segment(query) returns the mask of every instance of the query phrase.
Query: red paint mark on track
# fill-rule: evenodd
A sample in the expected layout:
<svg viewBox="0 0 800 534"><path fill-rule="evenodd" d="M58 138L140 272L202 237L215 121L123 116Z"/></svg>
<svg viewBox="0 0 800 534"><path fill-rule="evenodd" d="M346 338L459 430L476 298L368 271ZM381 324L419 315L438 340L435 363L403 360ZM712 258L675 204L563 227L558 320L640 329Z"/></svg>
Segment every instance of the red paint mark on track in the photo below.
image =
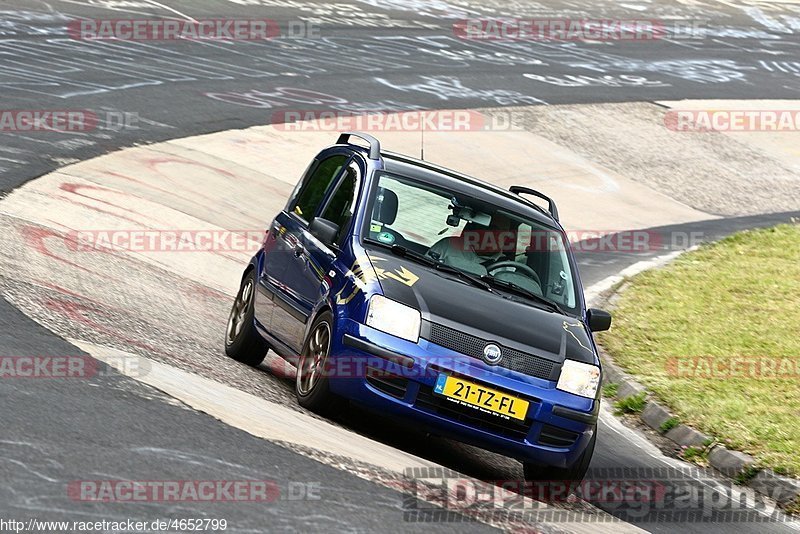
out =
<svg viewBox="0 0 800 534"><path fill-rule="evenodd" d="M126 207L78 192L79 189L89 189L94 190L107 191L128 196L136 196L129 193L122 192L112 189L97 186L64 182L59 187L60 189L84 198L90 199L128 212L145 218L149 218L148 216ZM138 220L84 203L77 202L67 197L61 197L66 201L77 204L86 208L134 223L137 229L145 229L158 223L159 219L151 219L149 226ZM229 259L238 260L238 258L229 256L224 251L208 250L209 253ZM109 173L113 175L141 183L143 183L132 178L116 173ZM160 188L156 188L159 190L169 194L175 193ZM163 222L164 226L169 227L170 223Z"/></svg>
<svg viewBox="0 0 800 534"><path fill-rule="evenodd" d="M177 164L194 166L208 169L221 175L233 179L240 179L237 175L224 169L188 159L182 159L175 157L163 157L159 158L145 158L144 161L153 171L161 173L157 168L161 165L173 163Z"/></svg>
<svg viewBox="0 0 800 534"><path fill-rule="evenodd" d="M66 259L50 251L45 244L45 239L53 237L57 238L62 241L65 241L65 235L54 230L27 225L18 227L27 245L43 255L88 273L101 275L98 273Z"/></svg>
<svg viewBox="0 0 800 534"><path fill-rule="evenodd" d="M81 193L79 190L86 189L100 191L106 191L111 193L130 196L129 194L111 189L89 185L65 182L59 185L59 189L75 195L81 197L91 200L137 215L143 215L130 209L105 200ZM129 221L138 225L142 225L141 221L110 211L94 206L85 203L77 202L67 197L61 197L68 201L102 213L110 215L114 217Z"/></svg>
<svg viewBox="0 0 800 534"><path fill-rule="evenodd" d="M184 196L181 191L178 191L174 189L166 189L153 184L128 175L112 171L107 171L108 175L127 180L152 189L170 196ZM205 200L209 201L213 205L219 202L217 197L211 197L193 190L191 194Z"/></svg>

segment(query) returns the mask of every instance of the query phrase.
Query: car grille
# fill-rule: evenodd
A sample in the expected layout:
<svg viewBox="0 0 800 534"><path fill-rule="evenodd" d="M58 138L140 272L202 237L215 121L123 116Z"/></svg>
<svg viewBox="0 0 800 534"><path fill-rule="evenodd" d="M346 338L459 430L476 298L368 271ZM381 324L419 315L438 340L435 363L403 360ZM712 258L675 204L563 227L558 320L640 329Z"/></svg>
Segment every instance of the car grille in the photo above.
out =
<svg viewBox="0 0 800 534"><path fill-rule="evenodd" d="M491 342L436 323L431 323L429 341L436 344L477 359L482 359L484 348ZM501 346L503 357L498 365L505 368L528 375L548 380L555 379L553 373L556 363L549 360L506 347Z"/></svg>
<svg viewBox="0 0 800 534"><path fill-rule="evenodd" d="M418 408L470 426L488 431L501 436L521 441L527 437L532 423L513 420L505 420L447 401L444 397L434 394L432 388L427 386L421 386L414 405Z"/></svg>

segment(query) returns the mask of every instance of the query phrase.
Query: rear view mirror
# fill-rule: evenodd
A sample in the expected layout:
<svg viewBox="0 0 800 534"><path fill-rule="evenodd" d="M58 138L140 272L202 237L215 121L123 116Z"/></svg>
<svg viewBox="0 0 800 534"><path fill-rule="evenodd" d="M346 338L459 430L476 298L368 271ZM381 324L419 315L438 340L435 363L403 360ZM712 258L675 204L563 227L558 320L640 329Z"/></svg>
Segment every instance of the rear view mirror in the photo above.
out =
<svg viewBox="0 0 800 534"><path fill-rule="evenodd" d="M312 220L309 227L309 232L316 238L324 244L329 247L333 246L339 231L339 226L331 221L320 217L317 217Z"/></svg>
<svg viewBox="0 0 800 534"><path fill-rule="evenodd" d="M611 314L603 310L591 308L587 312L589 327L592 332L605 331L610 329L612 321L612 317Z"/></svg>

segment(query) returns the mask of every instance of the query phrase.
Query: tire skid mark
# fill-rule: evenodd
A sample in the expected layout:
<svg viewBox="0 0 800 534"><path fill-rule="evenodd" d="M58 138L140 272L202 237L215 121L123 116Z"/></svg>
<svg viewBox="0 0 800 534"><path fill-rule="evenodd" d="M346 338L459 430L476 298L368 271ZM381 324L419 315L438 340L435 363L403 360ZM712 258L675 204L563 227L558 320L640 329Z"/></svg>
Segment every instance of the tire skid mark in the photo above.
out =
<svg viewBox="0 0 800 534"><path fill-rule="evenodd" d="M50 282L39 280L35 284L52 289L64 295L72 297L77 299L81 299L91 303L99 309L104 308L110 311L122 314L126 311L116 306L102 302L88 296L68 289Z"/></svg>
<svg viewBox="0 0 800 534"><path fill-rule="evenodd" d="M109 315L101 308L97 308L77 302L73 302L53 296L46 296L43 302L44 306L48 309L59 313L97 332L104 333L130 344L153 353L164 355L168 354L153 346L136 340L127 336L118 330L108 328L90 318L88 313L95 313L101 315Z"/></svg>
<svg viewBox="0 0 800 534"><path fill-rule="evenodd" d="M106 280L110 280L124 284L125 280L113 277L104 272L90 269L56 254L49 249L45 243L46 238L56 238L65 243L69 241L76 243L74 236L49 228L39 227L29 224L19 225L19 229L29 246L41 254L82 271ZM231 297L224 292L190 280L186 280L188 287L182 287L178 290L186 297L195 298L199 295L220 302L227 302ZM98 248L92 250L93 253L109 254L121 260L134 263L140 268L157 272L158 268L144 262L137 262L129 256L110 249ZM49 282L38 281L37 283L74 297L85 299L102 306L109 306L79 293L73 292ZM201 307L203 314L207 311L205 307ZM207 316L216 320L217 316ZM114 311L122 311L119 307ZM69 228L62 224L65 228Z"/></svg>
<svg viewBox="0 0 800 534"><path fill-rule="evenodd" d="M100 213L119 219L128 221L135 224L141 224L141 222L127 216L107 210L101 208L69 197L65 195L59 195L58 198L68 203L87 208ZM85 198L91 198L90 196Z"/></svg>
<svg viewBox="0 0 800 534"><path fill-rule="evenodd" d="M261 179L257 180L250 180L246 177L213 165L193 160L186 159L179 156L167 155L169 153L161 152L166 156L145 158L142 161L154 172L172 179L174 175L162 172L159 167L166 164L183 164L203 168L239 182L244 181L252 181L261 188L271 193L279 195L285 195L285 191L280 191L274 186L268 184L276 180L272 177L267 181ZM217 201L216 197L211 197L203 195L194 191L193 193L197 194L207 200ZM233 159L227 163L238 165ZM260 173L257 169L247 169L254 170Z"/></svg>
<svg viewBox="0 0 800 534"><path fill-rule="evenodd" d="M188 289L182 289L183 292L188 295L193 296L197 294L207 297L227 302L232 301L233 297L220 290L215 289L195 282L191 282L192 287L191 289L192 293L189 293Z"/></svg>
<svg viewBox="0 0 800 534"><path fill-rule="evenodd" d="M113 318L104 305L96 307L87 305L80 302L75 302L55 296L47 295L42 299L42 304L46 309L59 314L93 332L103 334L113 339L138 348L152 355L156 354L173 363L177 361L188 365L197 370L213 373L214 368L200 364L193 360L181 357L173 352L168 352L147 343L142 342L125 334L122 330L106 326L92 319L92 315L104 316L112 320ZM77 296L82 300L87 297Z"/></svg>
<svg viewBox="0 0 800 534"><path fill-rule="evenodd" d="M159 157L151 157L145 158L141 161L155 172L164 175L158 168L162 165L173 163L176 164L192 166L204 168L226 177L239 181L241 177L230 171L204 163L174 156L163 156Z"/></svg>
<svg viewBox="0 0 800 534"><path fill-rule="evenodd" d="M112 176L139 184L147 188L152 189L157 192L162 193L168 196L179 197L179 193L175 190L165 189L156 185L151 182L142 180L114 171L106 171L106 174ZM191 195L206 201L209 201L212 205L217 199L208 195L206 195L197 190L191 190ZM173 177L160 171L160 170L152 169L161 176L173 181Z"/></svg>
<svg viewBox="0 0 800 534"><path fill-rule="evenodd" d="M122 179L127 180L168 196L179 196L175 189L171 190L160 187L149 181L145 181L125 174L114 171L106 171L107 175ZM215 198L204 194L194 189L191 193L195 196L207 201L214 202ZM157 171L161 176L165 176L163 172Z"/></svg>
<svg viewBox="0 0 800 534"><path fill-rule="evenodd" d="M72 182L64 182L59 185L59 189L68 193L84 198L137 215L143 215L133 210L108 201L85 194L79 192L79 189L86 189L109 192L113 194L117 194L127 196L135 196L128 193L96 185L81 184ZM60 197L67 201L111 216L129 221L135 224L142 224L141 222L127 216L109 211L87 203L79 202L64 195Z"/></svg>

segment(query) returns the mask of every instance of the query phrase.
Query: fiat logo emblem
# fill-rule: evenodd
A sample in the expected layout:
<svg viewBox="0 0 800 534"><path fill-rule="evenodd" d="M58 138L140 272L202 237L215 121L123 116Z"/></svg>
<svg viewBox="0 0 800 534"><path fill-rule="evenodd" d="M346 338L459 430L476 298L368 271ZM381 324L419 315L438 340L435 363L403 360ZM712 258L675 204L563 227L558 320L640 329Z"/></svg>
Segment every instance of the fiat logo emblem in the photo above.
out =
<svg viewBox="0 0 800 534"><path fill-rule="evenodd" d="M502 353L500 347L494 344L488 344L484 349L483 354L483 358L485 362L489 364L494 365L498 364L502 358Z"/></svg>

